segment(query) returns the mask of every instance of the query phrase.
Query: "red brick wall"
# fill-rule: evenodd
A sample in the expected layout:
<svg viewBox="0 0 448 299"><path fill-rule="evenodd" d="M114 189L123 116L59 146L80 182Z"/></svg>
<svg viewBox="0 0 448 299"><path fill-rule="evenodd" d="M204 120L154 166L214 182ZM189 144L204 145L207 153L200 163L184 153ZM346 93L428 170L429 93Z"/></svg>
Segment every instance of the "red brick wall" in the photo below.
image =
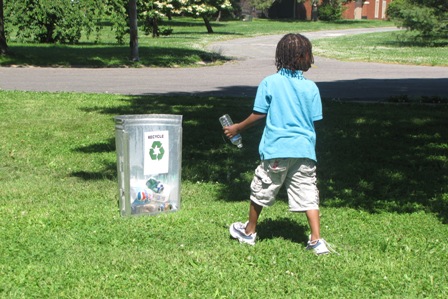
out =
<svg viewBox="0 0 448 299"><path fill-rule="evenodd" d="M346 10L343 14L343 19L356 19L356 15L355 11L358 7L358 19L360 15L361 19L371 19L369 20L377 19L379 20L387 18L386 12L387 8L392 0L374 0L362 1L354 1L346 4Z"/></svg>
<svg viewBox="0 0 448 299"><path fill-rule="evenodd" d="M369 20L377 19L379 20L387 18L386 13L387 6L394 0L353 0L345 5L346 9L342 15L344 19L371 19ZM311 20L312 16L312 0L305 0L305 3L296 3L296 12L295 14L297 19L307 20ZM262 15L261 11L255 11L248 0L241 0L240 5L242 9L242 14L249 14L255 17ZM288 10L292 16L291 6L293 6L291 1L286 0L275 4L278 5L282 5L281 11Z"/></svg>

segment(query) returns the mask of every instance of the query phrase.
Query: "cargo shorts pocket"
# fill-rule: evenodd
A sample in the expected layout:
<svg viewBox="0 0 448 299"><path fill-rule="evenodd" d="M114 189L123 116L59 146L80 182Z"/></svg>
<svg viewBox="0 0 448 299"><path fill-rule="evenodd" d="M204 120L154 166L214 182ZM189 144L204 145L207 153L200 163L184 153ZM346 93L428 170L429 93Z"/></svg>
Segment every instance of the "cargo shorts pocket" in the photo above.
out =
<svg viewBox="0 0 448 299"><path fill-rule="evenodd" d="M263 186L267 186L273 183L269 176L267 172L263 169L262 165L260 165L255 169L255 174L251 183L251 190L256 193L260 192L263 188Z"/></svg>
<svg viewBox="0 0 448 299"><path fill-rule="evenodd" d="M299 171L303 176L310 177L315 177L316 175L316 165L315 163L310 161L306 161L306 163L304 163L299 167Z"/></svg>
<svg viewBox="0 0 448 299"><path fill-rule="evenodd" d="M271 160L267 161L268 165L269 172L277 175L280 174L281 174L287 170L288 160L286 159L273 159L275 160Z"/></svg>

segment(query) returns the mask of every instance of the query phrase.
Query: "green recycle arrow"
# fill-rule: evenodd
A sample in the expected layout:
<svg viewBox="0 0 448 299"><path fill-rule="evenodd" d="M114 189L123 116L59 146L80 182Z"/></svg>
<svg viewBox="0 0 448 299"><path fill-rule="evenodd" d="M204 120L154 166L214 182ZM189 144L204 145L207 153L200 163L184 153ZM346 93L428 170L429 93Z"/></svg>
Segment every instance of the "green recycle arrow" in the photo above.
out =
<svg viewBox="0 0 448 299"><path fill-rule="evenodd" d="M165 152L161 142L159 141L154 141L149 152L150 158L153 160L161 160L163 157ZM158 149L158 153L157 154L156 149Z"/></svg>

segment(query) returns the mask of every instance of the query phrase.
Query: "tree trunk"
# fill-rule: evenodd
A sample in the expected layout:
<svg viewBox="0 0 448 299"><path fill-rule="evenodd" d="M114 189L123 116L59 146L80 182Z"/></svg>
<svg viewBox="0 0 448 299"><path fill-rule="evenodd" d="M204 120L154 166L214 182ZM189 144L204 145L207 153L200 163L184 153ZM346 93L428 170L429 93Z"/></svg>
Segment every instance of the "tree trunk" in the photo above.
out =
<svg viewBox="0 0 448 299"><path fill-rule="evenodd" d="M3 9L4 5L3 4L3 0L0 0L0 55L4 55L8 53L8 48L7 44L6 39L4 28L4 18Z"/></svg>
<svg viewBox="0 0 448 299"><path fill-rule="evenodd" d="M152 27L152 35L153 39L155 37L159 37L159 31L158 22L158 18L156 17L153 18Z"/></svg>
<svg viewBox="0 0 448 299"><path fill-rule="evenodd" d="M203 17L203 19L205 23L206 29L207 27L207 32L211 34L212 33L214 33L212 28L210 22L207 17Z"/></svg>
<svg viewBox="0 0 448 299"><path fill-rule="evenodd" d="M223 11L219 10L218 15L216 19L216 22L220 22L221 16L222 16L222 12Z"/></svg>
<svg viewBox="0 0 448 299"><path fill-rule="evenodd" d="M130 56L131 61L139 61L138 42L138 35L137 14L137 5L136 0L129 0L129 9L130 31L130 40L131 58Z"/></svg>

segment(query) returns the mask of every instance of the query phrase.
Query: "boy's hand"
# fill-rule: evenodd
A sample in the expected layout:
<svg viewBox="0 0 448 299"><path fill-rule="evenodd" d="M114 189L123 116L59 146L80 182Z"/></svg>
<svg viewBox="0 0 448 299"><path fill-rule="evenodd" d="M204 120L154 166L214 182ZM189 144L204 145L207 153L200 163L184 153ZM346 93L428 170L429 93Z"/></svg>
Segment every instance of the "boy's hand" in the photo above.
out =
<svg viewBox="0 0 448 299"><path fill-rule="evenodd" d="M247 128L251 127L266 117L266 114L261 113L257 112L253 112L250 116L240 123L236 123L230 126L224 127L223 130L225 135L229 138L231 138L240 133L246 130Z"/></svg>
<svg viewBox="0 0 448 299"><path fill-rule="evenodd" d="M228 138L232 138L233 137L239 133L238 126L238 124L232 124L234 125L228 126L223 128L224 133Z"/></svg>

